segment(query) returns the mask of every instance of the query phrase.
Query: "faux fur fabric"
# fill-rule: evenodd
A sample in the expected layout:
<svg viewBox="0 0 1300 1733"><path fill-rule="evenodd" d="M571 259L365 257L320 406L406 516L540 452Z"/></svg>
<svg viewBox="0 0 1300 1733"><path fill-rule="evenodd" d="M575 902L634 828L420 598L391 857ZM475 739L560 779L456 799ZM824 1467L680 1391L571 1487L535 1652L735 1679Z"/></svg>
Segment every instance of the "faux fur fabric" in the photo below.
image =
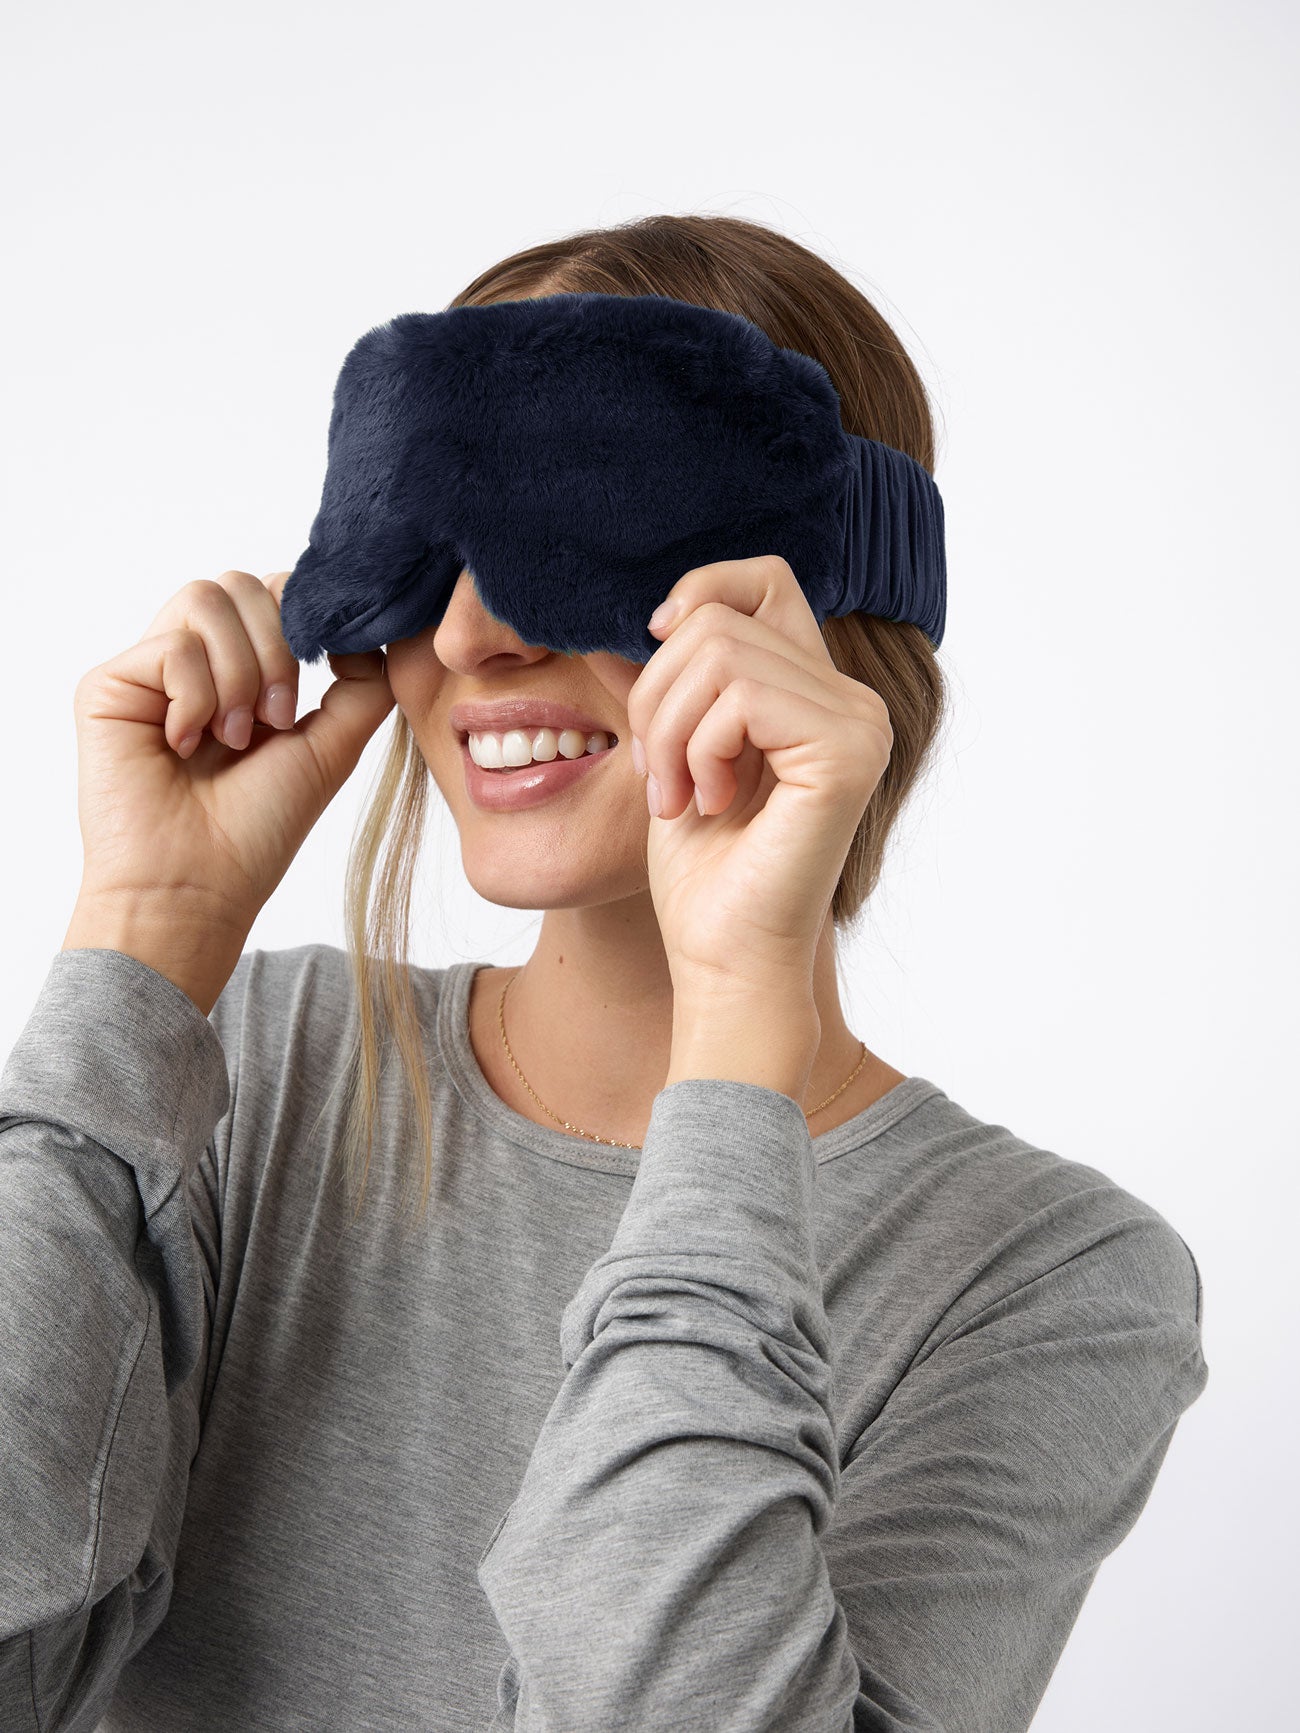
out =
<svg viewBox="0 0 1300 1733"><path fill-rule="evenodd" d="M842 429L837 392L820 362L782 347L742 316L659 295L567 294L401 315L365 333L348 353L335 385L323 496L305 548L281 594L281 628L298 661L379 648L440 622L460 572L468 567L484 606L528 643L570 653L603 649L643 663L659 648L645 621L686 570L713 561L774 553L788 560L818 621L856 609L918 623L938 646L946 623L946 570L942 500L930 474L909 455Z"/></svg>

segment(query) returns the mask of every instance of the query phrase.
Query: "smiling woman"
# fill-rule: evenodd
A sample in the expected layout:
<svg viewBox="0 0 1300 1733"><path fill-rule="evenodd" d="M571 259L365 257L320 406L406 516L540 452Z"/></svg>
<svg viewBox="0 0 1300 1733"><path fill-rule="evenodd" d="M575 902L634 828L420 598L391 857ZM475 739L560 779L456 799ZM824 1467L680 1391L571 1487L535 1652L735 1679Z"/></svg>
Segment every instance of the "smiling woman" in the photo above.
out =
<svg viewBox="0 0 1300 1733"><path fill-rule="evenodd" d="M1033 1144L867 1049L839 1009L837 948L875 887L892 825L934 746L945 694L932 640L917 622L857 611L823 620L785 553L749 547L674 573L648 658L530 642L486 603L466 558L423 630L331 657L337 681L298 722L272 708L270 690L297 684L279 586L239 571L179 592L142 642L77 687L84 897L0 1081L0 1726L48 1731L287 1727L878 1729L880 1733L1025 1733L1099 1566L1138 1520L1181 1415L1205 1385L1199 1270L1171 1223L1096 1167ZM825 365L849 424L930 466L929 406L901 345L862 294L798 243L737 218L657 217L529 249L475 279L460 301L648 291L734 312ZM406 926L432 781L455 820L466 879L489 902L543 912L536 950L515 969L410 965ZM348 944L244 949L258 911L390 712L394 739L347 870ZM794 435L782 416L763 425L779 453Z"/></svg>
<svg viewBox="0 0 1300 1733"><path fill-rule="evenodd" d="M546 824L562 827L551 842L483 840L461 828L465 869L481 894L507 905L557 911L512 997L517 1024L548 1025L560 1004L575 1030L580 1016L554 979L542 981L540 963L562 946L558 904L617 894L624 911L635 891L646 908L645 829L628 814L612 828L608 791L596 798L597 828L584 831L580 845L547 784L571 801L569 769L538 772L518 794L489 781L462 748L455 770L424 718L438 696L450 705L443 724L464 727L475 702L501 714L500 705L571 702L554 720L606 731L614 764L638 771L622 705L641 665L605 652L570 658L528 647L481 606L471 571L462 570L436 642L433 629L387 645L388 668L398 702L389 749L372 804L360 822L347 875L345 923L359 1018L347 1074L343 1162L356 1209L361 1209L379 1114L380 1044L394 1044L405 1078L405 1113L414 1108L416 1131L401 1147L422 1153L418 1214L426 1211L433 1179L431 1100L409 971L409 912L427 824L430 772L456 817L546 808ZM930 407L920 376L897 335L867 297L822 258L781 232L737 217L656 215L543 243L506 258L474 279L449 305L470 306L562 292L667 296L741 315L779 345L813 357L824 367L839 395L844 430L876 439L933 470L936 446ZM934 644L917 625L856 612L826 619L819 628L828 656L847 679L878 694L887 710L894 739L887 766L852 831L828 912L838 939L850 938L880 877L890 834L936 749L947 698ZM625 1049L644 1058L627 1084L640 1103L591 1100L589 1067L561 1078L551 1053L550 1094L570 1101L569 1119L639 1121L667 1069L666 1022L654 1040L631 1028L621 1035ZM834 959L827 955L818 1010L827 1036L809 1091L814 1104L837 1087L863 1052L834 1000ZM863 1105L902 1073L871 1052L844 1107ZM568 868L563 886L520 871L528 862L555 861L561 835ZM572 929L562 935L571 978L578 949ZM624 866L611 883L611 838L619 843ZM593 796L608 773L576 775ZM615 943L626 947L630 933L620 919Z"/></svg>

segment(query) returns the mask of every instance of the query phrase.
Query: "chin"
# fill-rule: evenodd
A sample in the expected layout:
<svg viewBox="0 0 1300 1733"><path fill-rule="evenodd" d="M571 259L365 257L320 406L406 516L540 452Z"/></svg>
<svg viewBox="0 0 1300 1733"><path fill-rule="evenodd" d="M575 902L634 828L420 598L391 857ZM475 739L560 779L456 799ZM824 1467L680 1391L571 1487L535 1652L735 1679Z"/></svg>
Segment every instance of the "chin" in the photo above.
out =
<svg viewBox="0 0 1300 1733"><path fill-rule="evenodd" d="M480 897L498 906L533 911L600 906L649 893L644 836L621 839L619 829L609 827L607 815L597 814L595 823L556 823L548 835L541 821L546 808L510 817L511 825L523 818L528 824L527 848L514 847L503 818L472 809L460 831L461 861L466 880Z"/></svg>

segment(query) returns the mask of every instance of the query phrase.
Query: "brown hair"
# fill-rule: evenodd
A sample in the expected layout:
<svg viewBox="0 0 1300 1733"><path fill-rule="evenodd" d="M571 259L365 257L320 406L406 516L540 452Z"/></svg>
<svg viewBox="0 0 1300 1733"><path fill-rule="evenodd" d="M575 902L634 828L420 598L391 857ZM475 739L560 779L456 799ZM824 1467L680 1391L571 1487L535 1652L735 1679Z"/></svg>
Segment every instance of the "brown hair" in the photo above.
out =
<svg viewBox="0 0 1300 1733"><path fill-rule="evenodd" d="M825 367L839 395L843 427L906 452L934 473L935 437L931 408L920 376L892 328L865 294L827 261L790 237L756 222L721 214L651 215L537 244L487 268L451 301L451 307L565 292L663 295L743 315L778 344L812 356ZM418 1115L424 1159L419 1216L426 1211L433 1176L431 1111L425 1046L409 976L410 903L427 813L428 767L402 712L395 709L388 755L353 839L345 888L345 918L359 1022L347 1078L343 1149L346 1170L360 1211L379 1109L379 1033L395 1040ZM870 685L885 701L894 738L889 762L853 838L833 897L832 918L837 935L851 933L879 878L889 836L910 791L929 762L946 706L946 687L932 646L920 627L857 613L825 620L822 635L836 668Z"/></svg>

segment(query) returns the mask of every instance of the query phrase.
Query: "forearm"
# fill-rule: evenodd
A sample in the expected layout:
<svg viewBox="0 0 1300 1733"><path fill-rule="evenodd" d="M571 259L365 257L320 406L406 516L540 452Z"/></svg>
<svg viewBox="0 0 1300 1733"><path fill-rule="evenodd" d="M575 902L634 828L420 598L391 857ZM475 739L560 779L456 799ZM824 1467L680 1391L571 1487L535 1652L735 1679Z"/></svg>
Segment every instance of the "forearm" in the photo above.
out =
<svg viewBox="0 0 1300 1733"><path fill-rule="evenodd" d="M832 1407L831 1339L814 1248L815 1155L802 1109L782 1093L686 1078L657 1094L634 1181L608 1251L593 1264L561 1317L561 1356L567 1375L546 1416L517 1494L478 1567L478 1580L511 1651L509 1670L522 1679L520 1727L682 1727L720 1723L726 1703L738 1706L731 1724L759 1729L845 1729L858 1683L845 1612L838 1611L819 1539L829 1532L841 1472ZM726 1070L751 1082L775 1079L762 1057L753 1058L753 1032L786 1042L798 1032L762 1006L740 1028L740 1042L699 1046L706 1079Z"/></svg>
<svg viewBox="0 0 1300 1733"><path fill-rule="evenodd" d="M760 989L677 993L674 998L672 1039L669 1068L663 1087L687 1078L743 1081L776 1090L802 1104L821 1039L820 1020L813 1002L803 986L774 984Z"/></svg>
<svg viewBox="0 0 1300 1733"><path fill-rule="evenodd" d="M104 898L80 895L60 949L112 949L137 958L183 990L206 1017L211 1011L239 961L247 934L200 917L187 918L184 909L172 903L158 907L144 899Z"/></svg>

